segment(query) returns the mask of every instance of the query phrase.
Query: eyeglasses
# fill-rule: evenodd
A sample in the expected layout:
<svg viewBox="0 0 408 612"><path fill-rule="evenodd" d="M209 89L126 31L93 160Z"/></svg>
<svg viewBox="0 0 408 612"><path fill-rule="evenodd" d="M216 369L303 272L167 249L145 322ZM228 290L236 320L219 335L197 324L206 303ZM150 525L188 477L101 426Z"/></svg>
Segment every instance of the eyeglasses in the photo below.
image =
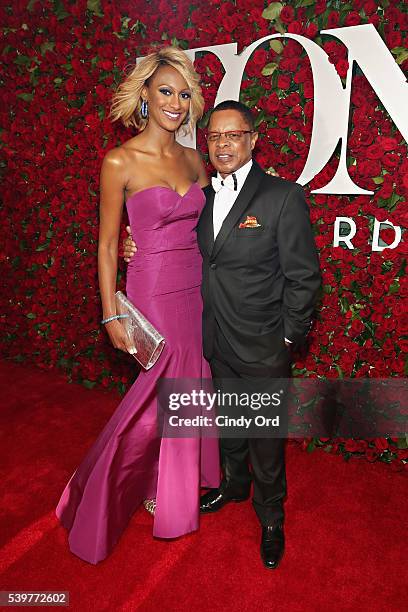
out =
<svg viewBox="0 0 408 612"><path fill-rule="evenodd" d="M234 131L218 132L208 132L206 136L207 142L218 142L223 134L227 140L234 142L240 141L244 134L251 133L255 132L252 130L232 130Z"/></svg>

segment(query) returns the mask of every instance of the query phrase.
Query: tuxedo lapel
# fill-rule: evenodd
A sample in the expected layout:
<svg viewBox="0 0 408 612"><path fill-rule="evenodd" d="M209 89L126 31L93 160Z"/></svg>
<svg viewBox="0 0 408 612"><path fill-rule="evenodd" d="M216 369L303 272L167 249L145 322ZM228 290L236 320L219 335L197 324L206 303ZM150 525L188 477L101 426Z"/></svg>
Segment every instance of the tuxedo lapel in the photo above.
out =
<svg viewBox="0 0 408 612"><path fill-rule="evenodd" d="M213 219L213 208L215 193L211 185L209 185L203 189L206 198L206 202L199 220L198 229L202 241L209 255L213 248L214 242Z"/></svg>
<svg viewBox="0 0 408 612"><path fill-rule="evenodd" d="M250 203L258 188L260 182L264 174L259 165L253 160L253 164L236 200L231 209L224 220L213 246L211 257L215 257L222 247L226 239ZM214 197L214 190L213 192L211 210L211 227L212 225L212 216ZM213 236L213 228L212 233Z"/></svg>

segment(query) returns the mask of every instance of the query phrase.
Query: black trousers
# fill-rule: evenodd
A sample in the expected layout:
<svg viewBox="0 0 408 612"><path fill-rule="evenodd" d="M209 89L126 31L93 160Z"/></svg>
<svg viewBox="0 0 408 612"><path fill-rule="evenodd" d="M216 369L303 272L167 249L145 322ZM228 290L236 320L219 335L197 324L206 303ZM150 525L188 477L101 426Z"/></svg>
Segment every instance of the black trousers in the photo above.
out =
<svg viewBox="0 0 408 612"><path fill-rule="evenodd" d="M252 479L254 484L253 505L261 525L270 525L284 518L283 500L286 494L286 477L284 448L286 439L280 438L220 438L220 449L223 472L222 490L228 489L232 493L239 496L246 496L249 492ZM227 340L217 325L213 355L210 361L210 367L218 389L223 390L223 379L242 379L249 389L259 390L259 385L268 378L290 378L290 357L287 348L277 352L269 358L258 363L242 362L230 347Z"/></svg>

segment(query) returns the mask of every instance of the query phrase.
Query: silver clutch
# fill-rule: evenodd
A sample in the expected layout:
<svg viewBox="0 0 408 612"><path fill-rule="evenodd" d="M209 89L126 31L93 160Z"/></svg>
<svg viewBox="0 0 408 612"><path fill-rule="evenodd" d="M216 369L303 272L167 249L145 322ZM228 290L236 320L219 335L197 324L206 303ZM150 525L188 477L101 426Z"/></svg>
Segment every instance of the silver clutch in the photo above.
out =
<svg viewBox="0 0 408 612"><path fill-rule="evenodd" d="M127 316L119 320L132 342L135 351L133 355L142 367L147 370L151 368L156 362L160 355L165 345L165 339L144 316L128 299L121 291L117 291L115 295L116 301L116 314L126 314Z"/></svg>

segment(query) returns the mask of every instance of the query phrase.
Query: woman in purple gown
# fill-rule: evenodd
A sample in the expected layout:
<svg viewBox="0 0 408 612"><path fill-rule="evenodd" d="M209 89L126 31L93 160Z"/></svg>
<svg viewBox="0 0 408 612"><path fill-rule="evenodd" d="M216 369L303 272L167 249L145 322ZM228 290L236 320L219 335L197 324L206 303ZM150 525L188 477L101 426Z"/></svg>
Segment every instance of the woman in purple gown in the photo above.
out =
<svg viewBox="0 0 408 612"><path fill-rule="evenodd" d="M138 506L145 500L153 500L150 506L155 506L153 536L172 539L198 529L200 486L217 487L219 482L218 441L213 438L157 438L156 382L160 378L210 378L210 370L202 355L201 320L201 260L196 240L195 226L205 201L201 187L209 183L199 153L177 143L174 137L180 128L193 129L204 108L198 77L191 62L182 51L173 47L165 47L142 60L122 83L115 94L111 114L114 120L121 119L126 126L134 125L140 133L106 154L102 166L98 269L104 319L114 317L119 232L124 195L131 228L139 249L128 267L126 289L128 297L164 336L166 341L162 355L150 370L141 372L67 484L56 510L57 517L69 531L70 550L89 563L97 563L109 554ZM129 342L117 318L104 324L114 347L128 352Z"/></svg>

